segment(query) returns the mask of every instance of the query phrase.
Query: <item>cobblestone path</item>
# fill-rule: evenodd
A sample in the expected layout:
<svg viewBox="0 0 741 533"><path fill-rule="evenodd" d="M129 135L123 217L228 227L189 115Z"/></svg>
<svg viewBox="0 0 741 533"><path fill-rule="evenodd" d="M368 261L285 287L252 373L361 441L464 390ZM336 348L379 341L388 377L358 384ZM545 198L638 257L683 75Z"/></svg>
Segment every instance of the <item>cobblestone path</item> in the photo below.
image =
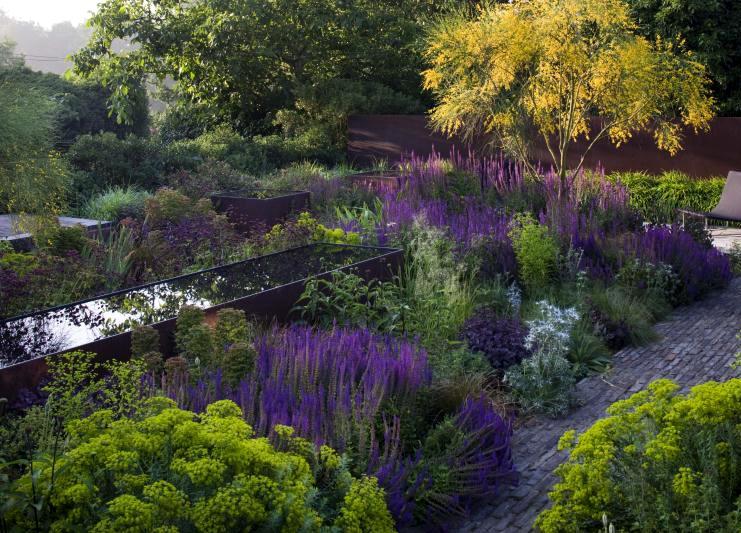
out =
<svg viewBox="0 0 741 533"><path fill-rule="evenodd" d="M481 533L530 531L535 518L548 504L548 492L556 480L552 473L555 467L566 458L566 453L556 450L558 439L568 429L584 430L604 415L605 407L640 390L652 381L661 378L671 378L687 388L700 382L741 376L741 370L734 370L729 366L740 346L736 336L741 328L741 278L736 278L727 289L692 305L675 310L669 318L655 327L662 339L645 347L625 349L614 355L612 371L603 376L594 376L581 380L576 389L584 404L564 419L554 420L542 418L535 419L516 430L514 440L515 461L521 474L519 486L504 492L497 500L481 508L461 526L460 531Z"/></svg>

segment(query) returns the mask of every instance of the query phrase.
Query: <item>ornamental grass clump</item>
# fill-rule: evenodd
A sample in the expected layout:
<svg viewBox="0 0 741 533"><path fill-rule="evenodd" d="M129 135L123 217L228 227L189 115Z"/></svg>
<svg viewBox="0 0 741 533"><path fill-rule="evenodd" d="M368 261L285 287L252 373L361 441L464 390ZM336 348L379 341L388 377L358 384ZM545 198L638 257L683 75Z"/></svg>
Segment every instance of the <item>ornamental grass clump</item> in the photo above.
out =
<svg viewBox="0 0 741 533"><path fill-rule="evenodd" d="M281 448L276 448L265 438L255 438L251 427L243 420L241 410L231 401L215 402L199 415L176 408L172 400L153 398L141 417L114 420L112 411L103 410L69 425L71 444L69 451L54 461L38 461L32 474L27 474L15 482L4 516L5 523L20 530L88 531L99 532L136 531L176 531L227 532L244 529L321 531L324 527L357 531L394 531L393 522L384 502L384 494L373 478L352 478L335 452L326 446L319 450L307 442L294 437L292 428L280 426L274 429L281 437Z"/></svg>
<svg viewBox="0 0 741 533"><path fill-rule="evenodd" d="M441 522L451 514L465 515L474 501L494 497L506 486L516 484L518 477L512 457L511 439L513 432L511 419L505 420L493 409L489 400L482 396L478 398L467 398L455 414L440 424L429 433L422 448L423 463L431 480L418 499L418 504L423 512L432 514L436 522Z"/></svg>
<svg viewBox="0 0 741 533"><path fill-rule="evenodd" d="M741 379L732 379L724 383L708 382L697 385L687 394L680 394L680 385L666 379L653 382L646 389L612 405L607 416L579 435L570 430L562 437L559 447L571 450L569 459L555 470L559 480L550 494L553 506L538 516L535 526L545 533L600 529L603 513L607 514L618 530L647 531L737 532L741 527L741 453L741 412L738 407L741 400Z"/></svg>
<svg viewBox="0 0 741 533"><path fill-rule="evenodd" d="M511 440L513 433L512 420L503 417L494 410L489 399L481 397L466 398L460 407L442 421L427 434L422 446L412 455L399 460L387 460L373 473L387 492L387 502L400 527L416 523L429 524L445 531L447 521L452 516L466 516L473 502L496 497L504 487L517 484L518 476L513 460Z"/></svg>

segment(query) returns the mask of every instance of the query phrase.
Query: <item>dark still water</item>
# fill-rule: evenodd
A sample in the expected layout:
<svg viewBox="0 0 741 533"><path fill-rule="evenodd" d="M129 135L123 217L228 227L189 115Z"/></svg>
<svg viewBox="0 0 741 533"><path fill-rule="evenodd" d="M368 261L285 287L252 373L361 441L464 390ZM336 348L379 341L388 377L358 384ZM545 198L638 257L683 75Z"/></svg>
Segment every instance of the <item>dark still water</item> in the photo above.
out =
<svg viewBox="0 0 741 533"><path fill-rule="evenodd" d="M327 244L311 245L175 278L171 280L134 288L0 322L0 368L16 363L64 350L69 350L106 337L129 330L133 327L151 324L176 317L181 307L187 304L207 308L385 254L391 249L361 247Z"/></svg>

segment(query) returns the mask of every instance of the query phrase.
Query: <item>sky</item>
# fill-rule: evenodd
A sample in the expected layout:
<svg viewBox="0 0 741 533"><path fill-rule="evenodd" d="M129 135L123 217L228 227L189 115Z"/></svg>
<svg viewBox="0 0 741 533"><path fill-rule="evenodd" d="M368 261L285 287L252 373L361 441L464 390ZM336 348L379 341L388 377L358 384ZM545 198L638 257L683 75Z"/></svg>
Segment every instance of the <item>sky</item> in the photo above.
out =
<svg viewBox="0 0 741 533"><path fill-rule="evenodd" d="M100 0L0 0L0 11L13 18L20 20L36 22L47 29L59 22L69 21L74 25L84 22L89 16L90 12L95 9Z"/></svg>

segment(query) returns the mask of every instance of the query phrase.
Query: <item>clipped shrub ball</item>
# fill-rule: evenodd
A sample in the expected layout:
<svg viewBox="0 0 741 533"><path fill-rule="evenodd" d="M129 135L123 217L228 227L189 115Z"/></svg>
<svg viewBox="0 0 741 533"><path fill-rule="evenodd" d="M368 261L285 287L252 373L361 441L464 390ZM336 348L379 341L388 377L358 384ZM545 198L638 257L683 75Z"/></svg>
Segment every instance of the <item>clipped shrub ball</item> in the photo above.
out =
<svg viewBox="0 0 741 533"><path fill-rule="evenodd" d="M466 341L471 351L482 352L495 370L505 370L511 366L518 363L530 354L529 350L525 347L526 328L520 320L513 318L503 318L498 316L495 311L485 308L478 311L464 323L461 334L461 339Z"/></svg>
<svg viewBox="0 0 741 533"><path fill-rule="evenodd" d="M320 451L306 441L293 437L291 428L275 427L289 443L290 452L277 450L266 438L255 438L237 405L227 400L212 403L202 415L174 408L174 403L156 397L148 415L139 420L125 418L114 422L112 411L104 410L70 424L71 448L55 462L37 463L33 481L29 474L15 482L14 493L30 502L37 487L55 484L49 503L39 509L21 505L10 505L4 519L11 529L34 530L112 532L135 531L195 531L212 533L238 531L321 531L392 532L394 524L375 478L352 478L334 452L325 447Z"/></svg>

